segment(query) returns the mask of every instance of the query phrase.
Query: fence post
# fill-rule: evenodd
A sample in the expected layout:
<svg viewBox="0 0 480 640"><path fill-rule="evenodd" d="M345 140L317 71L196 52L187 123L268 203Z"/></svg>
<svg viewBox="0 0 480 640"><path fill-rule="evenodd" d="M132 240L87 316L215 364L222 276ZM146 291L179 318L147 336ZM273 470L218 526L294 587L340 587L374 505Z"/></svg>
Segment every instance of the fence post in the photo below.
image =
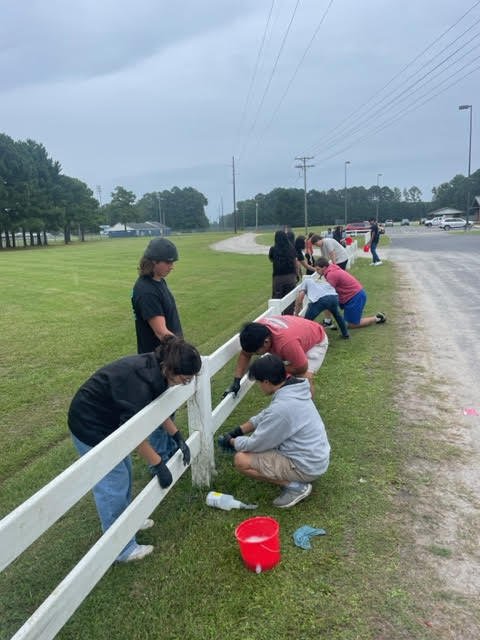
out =
<svg viewBox="0 0 480 640"><path fill-rule="evenodd" d="M215 472L215 464L213 440L212 425L212 410L210 369L208 356L202 356L202 367L200 372L197 377L196 388L195 394L187 400L189 434L191 434L195 431L200 432L200 450L198 455L192 461L191 465L193 485L199 487L206 486L210 486L212 474Z"/></svg>
<svg viewBox="0 0 480 640"><path fill-rule="evenodd" d="M269 299L268 304L269 309L272 309L272 315L281 315L283 310L282 303L282 299Z"/></svg>

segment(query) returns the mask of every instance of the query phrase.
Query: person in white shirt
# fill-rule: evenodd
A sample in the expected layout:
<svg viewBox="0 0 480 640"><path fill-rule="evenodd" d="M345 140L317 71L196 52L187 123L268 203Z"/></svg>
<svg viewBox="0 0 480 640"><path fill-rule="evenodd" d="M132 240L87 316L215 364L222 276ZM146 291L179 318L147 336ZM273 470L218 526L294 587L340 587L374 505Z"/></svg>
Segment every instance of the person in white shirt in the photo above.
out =
<svg viewBox="0 0 480 640"><path fill-rule="evenodd" d="M300 287L295 303L294 314L299 315L303 305L305 296L307 297L308 305L305 314L305 319L314 320L321 312L326 310L331 312L336 321L341 332L342 338L346 339L350 338L348 330L339 306L338 295L336 291L317 270L317 273L304 279Z"/></svg>
<svg viewBox="0 0 480 640"><path fill-rule="evenodd" d="M346 249L338 242L332 238L323 238L318 235L314 235L311 239L312 244L320 248L323 257L345 270L346 270L348 262L348 255Z"/></svg>

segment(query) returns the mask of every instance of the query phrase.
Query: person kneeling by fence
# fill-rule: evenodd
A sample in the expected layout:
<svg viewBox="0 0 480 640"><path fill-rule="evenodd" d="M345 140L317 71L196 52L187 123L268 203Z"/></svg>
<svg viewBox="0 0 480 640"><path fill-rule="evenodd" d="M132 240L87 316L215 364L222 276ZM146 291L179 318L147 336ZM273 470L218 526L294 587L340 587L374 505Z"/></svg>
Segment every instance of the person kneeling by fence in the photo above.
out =
<svg viewBox="0 0 480 640"><path fill-rule="evenodd" d="M159 396L171 386L189 383L201 369L201 358L195 347L174 336L166 336L154 352L124 357L105 366L93 374L77 391L71 403L68 415L68 424L76 450L82 456L110 435L124 423ZM132 468L131 457L127 456L93 487L93 494L104 533L128 506L131 500L132 480ZM137 448L138 454L149 463L162 489L172 484L172 476L166 464L145 439ZM153 551L153 545L138 545L134 536L116 559L118 563L141 559ZM162 425L176 442L183 455L183 464L188 465L190 461L190 450L171 418L167 418ZM146 529L154 525L152 520L147 520L141 528Z"/></svg>
<svg viewBox="0 0 480 640"><path fill-rule="evenodd" d="M313 376L320 368L327 352L329 340L324 330L318 323L300 317L290 316L270 316L244 325L239 335L240 344L242 349L238 357L233 382L225 392L224 397L232 392L235 397L240 389L240 380L247 370L253 355L262 355L269 353L279 356L285 363L288 374L309 379L312 396L314 391L313 384Z"/></svg>
<svg viewBox="0 0 480 640"><path fill-rule="evenodd" d="M237 470L248 477L282 486L281 494L272 502L275 507L284 508L293 506L308 496L312 490L312 482L326 472L329 464L330 448L324 424L311 397L308 380L288 376L284 364L278 356L269 354L255 361L249 368L249 379L257 381L263 393L272 396L271 405L239 427L219 437L219 444L224 450L235 452L234 463Z"/></svg>

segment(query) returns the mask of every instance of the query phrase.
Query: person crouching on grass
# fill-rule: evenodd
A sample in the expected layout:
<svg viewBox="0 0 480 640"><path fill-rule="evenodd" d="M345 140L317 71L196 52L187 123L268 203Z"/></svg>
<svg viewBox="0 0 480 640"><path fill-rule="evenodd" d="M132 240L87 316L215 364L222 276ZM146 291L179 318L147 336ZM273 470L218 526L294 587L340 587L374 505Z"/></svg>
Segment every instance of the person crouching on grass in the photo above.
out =
<svg viewBox="0 0 480 640"><path fill-rule="evenodd" d="M287 372L281 359L277 355L269 354L253 362L248 371L248 378L256 381L265 395L273 397L267 408L230 432L220 436L218 443L224 450L235 452L234 461L235 468L247 477L279 485L282 489L280 495L273 501L273 505L280 508L292 507L310 494L312 490L312 482L325 473L329 465L330 447L324 424L312 399L308 380L291 377L287 378Z"/></svg>
<svg viewBox="0 0 480 640"><path fill-rule="evenodd" d="M164 336L154 352L124 357L105 366L93 374L77 391L71 403L68 415L68 424L74 445L81 457L115 431L125 422L153 401L171 386L189 383L201 368L201 357L195 347L174 336ZM107 530L130 504L132 487L132 464L130 454L107 473L92 489L103 532ZM170 471L160 456L146 439L137 446L137 453L148 462L162 489L170 486L173 479ZM134 536L117 557L116 562L128 562L142 559L153 551L153 545L138 545ZM184 465L188 465L190 461L190 450L171 418L167 418L162 426L174 439L183 456ZM140 529L148 529L155 523L149 518Z"/></svg>

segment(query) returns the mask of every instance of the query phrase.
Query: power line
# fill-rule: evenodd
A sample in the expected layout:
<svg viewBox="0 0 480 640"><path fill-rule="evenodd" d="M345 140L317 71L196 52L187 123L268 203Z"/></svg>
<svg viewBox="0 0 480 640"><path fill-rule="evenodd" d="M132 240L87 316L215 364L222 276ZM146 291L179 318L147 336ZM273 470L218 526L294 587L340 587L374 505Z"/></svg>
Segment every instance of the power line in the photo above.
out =
<svg viewBox="0 0 480 640"><path fill-rule="evenodd" d="M389 120L382 123L376 128L363 136L344 147L339 151L331 154L321 159L321 162L325 162L343 153L356 144L372 136L398 121L406 115L420 108L469 76L480 69L480 65L478 65L433 95L426 94L418 99L425 97L425 100L415 105L407 107L396 114ZM450 76L441 82L436 88L452 77ZM460 71L473 62L471 61L459 70ZM475 60L480 59L479 55Z"/></svg>
<svg viewBox="0 0 480 640"><path fill-rule="evenodd" d="M272 0L263 35L261 43L258 51L254 71L250 83L245 102L238 129L237 136L239 136L243 128L248 106L249 105L259 66L261 56L265 42L267 33L271 18L274 5L275 5L275 0Z"/></svg>
<svg viewBox="0 0 480 640"><path fill-rule="evenodd" d="M354 135L362 129L363 125L368 124L370 121L375 120L378 115L384 113L394 107L408 99L415 93L440 76L453 66L459 64L461 60L480 47L480 43L452 62L435 75L430 78L424 83L415 89L414 88L417 84L426 78L436 69L444 64L451 56L449 56L435 67L393 98L385 105L379 108L361 121L357 126L353 127L345 132L342 137ZM331 141L324 150L325 151L335 147L340 140L340 137ZM480 37L480 31L469 42ZM473 58L468 64L477 60L477 58ZM459 71L463 70L466 67L462 67ZM462 47L456 51L455 55Z"/></svg>
<svg viewBox="0 0 480 640"><path fill-rule="evenodd" d="M334 1L335 0L330 0L330 1L321 18L317 26L294 71L288 83L286 88L273 112L270 120L259 138L256 142L259 142L261 138L269 128L274 120L295 79L297 74L303 63L326 17Z"/></svg>
<svg viewBox="0 0 480 640"><path fill-rule="evenodd" d="M362 116L358 114L368 105L398 78L410 67L416 62L430 49L448 33L453 29L470 13L480 4L480 0L478 0L447 29L436 38L421 52L410 61L381 88L370 97L370 98L355 109L343 120L331 130L329 134L323 138L311 148L313 150L319 147L332 137L335 131L341 128L355 116L354 120Z"/></svg>
<svg viewBox="0 0 480 640"><path fill-rule="evenodd" d="M297 0L295 7L293 11L287 28L283 38L276 58L271 72L266 86L259 104L251 126L246 137L240 153L239 158L243 155L245 149L258 120L258 117L262 108L267 94L276 71L279 60L283 50L295 17L295 16L300 0Z"/></svg>

